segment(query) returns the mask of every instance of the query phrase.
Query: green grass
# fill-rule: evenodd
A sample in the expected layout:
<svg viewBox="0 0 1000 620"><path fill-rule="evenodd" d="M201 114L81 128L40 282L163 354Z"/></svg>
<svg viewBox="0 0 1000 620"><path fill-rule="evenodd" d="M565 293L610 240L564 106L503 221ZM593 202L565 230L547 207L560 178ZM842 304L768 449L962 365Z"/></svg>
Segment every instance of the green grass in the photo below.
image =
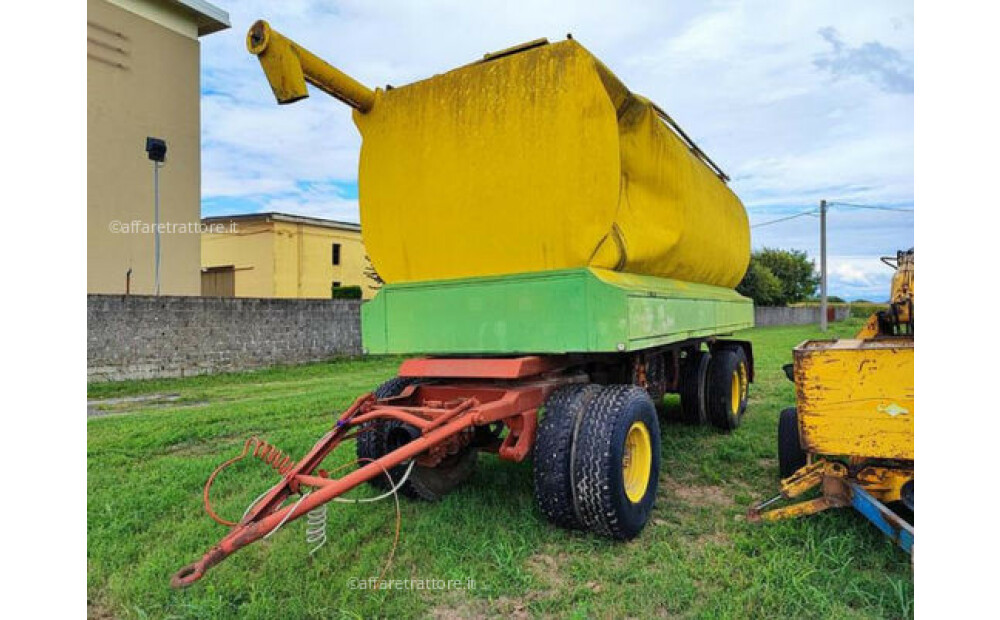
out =
<svg viewBox="0 0 1000 620"><path fill-rule="evenodd" d="M391 502L365 505L330 504L330 542L310 559L301 521L290 524L268 541L240 550L188 590L172 590L167 582L178 568L193 561L227 532L202 512L200 491L207 475L221 461L238 453L246 436L257 434L299 457L354 398L394 373L400 359L347 360L232 375L89 386L90 399L168 393L178 398L168 403L153 401L110 407L107 416L91 418L88 427L88 597L90 614L101 617L291 618L463 616L684 617L906 618L913 615L913 583L909 558L856 513L846 509L767 525L748 524L742 516L751 501L773 495L778 487L775 438L778 411L794 401L793 389L780 370L795 343L819 335L807 326L753 329L745 334L754 341L757 375L744 425L733 434L663 423L661 488L652 521L638 539L623 544L549 527L534 507L530 463L510 464L484 454L471 482L437 504L402 503L402 535L388 579L474 579L475 589L373 591L349 588L349 580L376 577L390 548L395 516ZM234 518L275 479L261 463L245 461L226 471L212 492L219 512ZM857 319L831 327L834 335L851 335L862 322ZM351 446L344 446L327 463L350 461Z"/></svg>

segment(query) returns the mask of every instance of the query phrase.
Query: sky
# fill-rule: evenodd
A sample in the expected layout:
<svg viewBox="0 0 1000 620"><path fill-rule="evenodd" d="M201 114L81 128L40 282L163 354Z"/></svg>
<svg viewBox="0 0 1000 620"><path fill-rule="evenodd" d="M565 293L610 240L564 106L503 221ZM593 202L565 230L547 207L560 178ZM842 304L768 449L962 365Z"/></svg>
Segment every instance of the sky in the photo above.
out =
<svg viewBox="0 0 1000 620"><path fill-rule="evenodd" d="M277 106L256 59L245 50L245 33L256 18L265 18L275 28L370 87L409 83L481 58L483 53L541 37L556 41L570 33L613 70L631 90L649 97L667 111L732 179L730 185L748 208L753 248L802 249L819 264L819 222L814 213L771 224L779 218L816 210L822 198L834 203L828 214L829 293L849 299L886 300L892 271L877 259L913 246L913 9L911 1L687 1L469 2L464 0L225 2L216 2L230 13L232 29L202 38L202 177L203 215L274 211L358 222L357 168L360 139L345 105L320 93L294 105ZM837 203L883 207L866 210Z"/></svg>

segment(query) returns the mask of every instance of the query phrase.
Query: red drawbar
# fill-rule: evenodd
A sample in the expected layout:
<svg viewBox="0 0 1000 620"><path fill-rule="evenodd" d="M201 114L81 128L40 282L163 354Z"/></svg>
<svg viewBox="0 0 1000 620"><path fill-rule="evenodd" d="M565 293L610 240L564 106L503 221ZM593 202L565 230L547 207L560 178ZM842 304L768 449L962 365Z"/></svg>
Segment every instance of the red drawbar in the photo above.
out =
<svg viewBox="0 0 1000 620"><path fill-rule="evenodd" d="M435 357L408 359L401 364L398 375L402 377L425 378L501 379L518 379L531 377L565 367L569 363L566 356L525 356L513 358L439 358Z"/></svg>

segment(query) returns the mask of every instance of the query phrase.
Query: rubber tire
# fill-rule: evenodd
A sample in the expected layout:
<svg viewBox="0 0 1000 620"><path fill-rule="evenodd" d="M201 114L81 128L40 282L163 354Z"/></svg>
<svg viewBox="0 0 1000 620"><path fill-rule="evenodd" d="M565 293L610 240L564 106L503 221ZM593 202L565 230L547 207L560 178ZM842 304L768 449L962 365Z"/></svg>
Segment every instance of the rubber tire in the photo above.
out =
<svg viewBox="0 0 1000 620"><path fill-rule="evenodd" d="M581 525L574 513L571 464L572 448L585 410L590 401L600 390L599 386L591 384L573 384L556 389L547 399L544 406L544 414L538 426L533 457L534 494L536 505L550 523L566 529L580 529Z"/></svg>
<svg viewBox="0 0 1000 620"><path fill-rule="evenodd" d="M447 457L437 466L432 468L416 465L404 485L399 489L400 493L409 498L427 501L436 501L467 480L474 473L478 452L473 448L467 448L458 454ZM405 428L404 424L397 420L373 420L364 425L368 430L357 437L356 444L356 453L360 462L359 467L365 464L364 459L377 459L390 451L389 439L397 430ZM408 386L419 383L419 379L396 377L385 382L373 392L377 399L396 397ZM391 488L386 477L382 475L369 480L369 484L379 490L387 490ZM404 476L408 465L399 465L388 470L395 484Z"/></svg>
<svg viewBox="0 0 1000 620"><path fill-rule="evenodd" d="M738 372L742 363L744 370L743 376L746 376L746 360L740 349L725 348L717 350L712 357L709 367L706 397L709 419L714 426L725 431L735 430L739 425L746 410L747 400L746 396L747 392L746 385L741 378L739 386L741 392L738 409L733 412L732 403L732 379L733 373Z"/></svg>
<svg viewBox="0 0 1000 620"><path fill-rule="evenodd" d="M612 539L628 540L638 535L650 518L658 487L660 459L660 429L654 405L644 389L630 385L609 385L601 388L587 404L573 451L573 485L576 513L582 528ZM638 503L631 503L625 492L622 465L626 435L632 424L641 421L649 431L652 452L650 476L644 496Z"/></svg>
<svg viewBox="0 0 1000 620"><path fill-rule="evenodd" d="M911 513L914 512L914 489L915 491L914 479L910 479L901 487L900 501Z"/></svg>
<svg viewBox="0 0 1000 620"><path fill-rule="evenodd" d="M434 467L427 467L415 466L408 480L401 490L408 497L430 502L437 501L449 493L469 479L475 471L478 454L478 450L467 447L457 454L447 457Z"/></svg>
<svg viewBox="0 0 1000 620"><path fill-rule="evenodd" d="M698 351L687 357L681 368L680 384L679 389L681 405L681 417L684 422L696 425L708 425L708 414L706 396L706 387L711 356L708 352Z"/></svg>
<svg viewBox="0 0 1000 620"><path fill-rule="evenodd" d="M793 408L788 408L780 411L778 426L778 452L779 472L781 479L787 478L806 465L808 456L801 446L799 432L797 410Z"/></svg>
<svg viewBox="0 0 1000 620"><path fill-rule="evenodd" d="M363 432L358 435L356 441L356 454L359 461L358 466L360 467L367 463L369 459L376 459L386 454L386 446L385 442L387 433L386 421L373 420L365 424L362 428ZM418 383L418 379L401 377L394 377L384 382L372 392L377 399L383 399L397 396L408 386ZM368 481L369 485L380 490L386 490L390 488L388 479L382 474ZM389 470L393 480L398 480L405 472L405 467L399 467Z"/></svg>

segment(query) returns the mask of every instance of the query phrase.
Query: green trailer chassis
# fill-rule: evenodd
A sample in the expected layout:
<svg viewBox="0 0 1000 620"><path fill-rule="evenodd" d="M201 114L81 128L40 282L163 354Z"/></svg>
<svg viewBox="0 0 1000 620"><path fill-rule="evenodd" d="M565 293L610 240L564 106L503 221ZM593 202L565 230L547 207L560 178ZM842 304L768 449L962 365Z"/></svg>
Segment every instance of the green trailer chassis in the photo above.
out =
<svg viewBox="0 0 1000 620"><path fill-rule="evenodd" d="M362 309L363 345L368 354L499 355L583 353L617 353L648 349L685 341L727 334L753 326L753 302L730 289L662 278L586 268L523 274L386 285Z"/></svg>

